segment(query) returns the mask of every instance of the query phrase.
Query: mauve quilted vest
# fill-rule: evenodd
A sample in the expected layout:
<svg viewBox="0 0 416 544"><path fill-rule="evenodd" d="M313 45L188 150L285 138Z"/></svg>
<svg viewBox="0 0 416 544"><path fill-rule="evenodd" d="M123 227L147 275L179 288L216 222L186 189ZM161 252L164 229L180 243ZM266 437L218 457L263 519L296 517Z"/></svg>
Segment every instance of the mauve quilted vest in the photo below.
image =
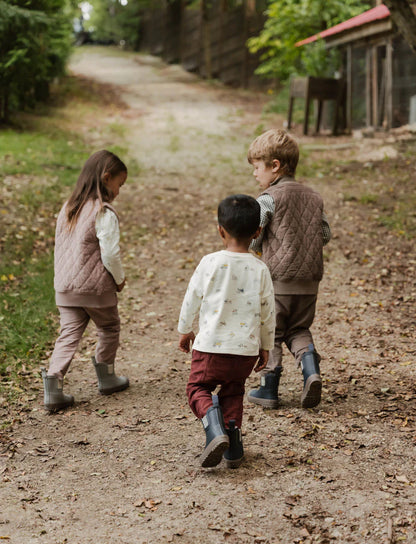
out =
<svg viewBox="0 0 416 544"><path fill-rule="evenodd" d="M323 204L321 196L310 188L301 184L290 178L284 178L275 185L270 186L263 194L269 194L274 199L275 211L272 221L266 227L262 245L262 258L268 266L274 281L288 282L295 281L321 281L323 274L323 256L322 252L323 244L322 226Z"/></svg>
<svg viewBox="0 0 416 544"><path fill-rule="evenodd" d="M55 270L54 287L57 292L98 295L110 292L116 292L116 285L113 278L103 265L100 252L99 241L96 235L95 224L97 214L100 210L100 201L88 200L82 209L74 228L69 232L65 203L58 216L55 237ZM114 209L108 203L103 204L115 213Z"/></svg>

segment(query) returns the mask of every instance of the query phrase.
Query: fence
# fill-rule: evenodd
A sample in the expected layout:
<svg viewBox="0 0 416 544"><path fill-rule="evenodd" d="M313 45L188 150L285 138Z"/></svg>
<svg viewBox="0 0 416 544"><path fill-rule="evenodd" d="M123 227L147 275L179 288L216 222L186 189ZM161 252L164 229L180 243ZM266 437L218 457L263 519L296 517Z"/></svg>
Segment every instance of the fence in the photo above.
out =
<svg viewBox="0 0 416 544"><path fill-rule="evenodd" d="M248 8L247 3L231 8L227 8L227 3L220 0L211 0L209 10L204 10L200 7L187 7L183 0L161 2L155 7L146 11L142 16L140 49L162 57L168 63L180 63L186 70L197 73L205 78L216 78L229 85L247 87L261 87L268 83L256 76L254 72L259 63L259 56L249 53L246 44L248 38L259 33L263 27L266 17L253 7Z"/></svg>

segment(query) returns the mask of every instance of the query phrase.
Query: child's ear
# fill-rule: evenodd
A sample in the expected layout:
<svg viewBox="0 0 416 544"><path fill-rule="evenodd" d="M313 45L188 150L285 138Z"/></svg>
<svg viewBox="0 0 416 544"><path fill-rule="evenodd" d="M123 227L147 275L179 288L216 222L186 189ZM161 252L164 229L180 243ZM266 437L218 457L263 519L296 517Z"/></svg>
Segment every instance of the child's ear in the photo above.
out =
<svg viewBox="0 0 416 544"><path fill-rule="evenodd" d="M217 225L217 228L219 233L222 239L223 238L224 240L225 236L224 229L221 225Z"/></svg>
<svg viewBox="0 0 416 544"><path fill-rule="evenodd" d="M104 184L108 183L108 181L109 181L111 177L109 172L105 172L102 178L102 180Z"/></svg>
<svg viewBox="0 0 416 544"><path fill-rule="evenodd" d="M281 166L281 162L277 159L273 159L272 164L272 171L273 173L277 173L280 170Z"/></svg>

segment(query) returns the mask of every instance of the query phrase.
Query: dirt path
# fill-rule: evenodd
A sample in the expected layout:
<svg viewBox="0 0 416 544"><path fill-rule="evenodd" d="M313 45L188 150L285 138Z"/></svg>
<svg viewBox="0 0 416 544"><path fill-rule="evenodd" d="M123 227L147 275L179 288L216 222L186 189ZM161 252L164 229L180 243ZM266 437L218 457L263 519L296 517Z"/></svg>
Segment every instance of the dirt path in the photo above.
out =
<svg viewBox="0 0 416 544"><path fill-rule="evenodd" d="M123 325L118 370L130 376L131 388L109 398L98 395L91 362L93 330L88 334L66 380L66 389L76 396L75 408L49 417L42 409L40 391L31 411L14 423L0 456L0 538L15 544L101 544L207 543L387 543L416 541L415 495L415 359L414 336L415 259L410 246L387 233L353 203L340 198L341 178L310 177L309 182L323 194L335 238L327 249L327 262L314 332L319 351L323 354L324 399L318 410L300 410L301 376L287 355L281 390L282 409L267 412L246 402L244 429L246 460L239 470L200 469L198 458L203 440L203 429L188 408L184 394L190 361L177 350L176 321L187 281L202 255L221 248L214 225L217 201L233 192L257 193L245 156L246 148L260 124L265 129L281 120L260 115L264 96L205 84L174 66L166 66L154 57L102 55L86 50L73 61L73 71L119 87L120 96L128 106L99 121L102 128L85 132L100 147L113 144L103 126L122 127L131 153L140 166L140 174L125 186L116 204L122 218L128 285L119 300ZM319 149L307 151L310 163L330 152L334 140L321 138ZM340 139L331 154L345 158L359 149L339 146ZM253 376L247 387L258 382ZM305 147L313 140L302 139Z"/></svg>

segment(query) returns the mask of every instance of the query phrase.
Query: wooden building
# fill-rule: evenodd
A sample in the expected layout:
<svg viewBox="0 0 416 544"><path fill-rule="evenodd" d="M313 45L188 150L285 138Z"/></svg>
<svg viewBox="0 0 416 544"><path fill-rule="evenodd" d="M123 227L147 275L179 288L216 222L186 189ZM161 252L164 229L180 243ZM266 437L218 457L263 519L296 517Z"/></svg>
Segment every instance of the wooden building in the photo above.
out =
<svg viewBox="0 0 416 544"><path fill-rule="evenodd" d="M296 46L304 46L320 38L324 39L328 48L338 47L341 51L342 65L340 71L346 82L346 129L350 131L355 128L371 127L388 129L410 123L416 123L416 56L397 31L386 6L381 4L355 17L297 43Z"/></svg>
<svg viewBox="0 0 416 544"><path fill-rule="evenodd" d="M160 55L166 62L179 63L188 71L197 73L204 78L216 78L228 85L248 87L260 87L271 83L262 81L255 73L259 63L259 54L250 54L246 44L247 40L261 31L265 21L266 0L242 0L238 3L227 0L214 0L196 3L185 0L158 0L151 3L142 15L140 48L155 55Z"/></svg>

